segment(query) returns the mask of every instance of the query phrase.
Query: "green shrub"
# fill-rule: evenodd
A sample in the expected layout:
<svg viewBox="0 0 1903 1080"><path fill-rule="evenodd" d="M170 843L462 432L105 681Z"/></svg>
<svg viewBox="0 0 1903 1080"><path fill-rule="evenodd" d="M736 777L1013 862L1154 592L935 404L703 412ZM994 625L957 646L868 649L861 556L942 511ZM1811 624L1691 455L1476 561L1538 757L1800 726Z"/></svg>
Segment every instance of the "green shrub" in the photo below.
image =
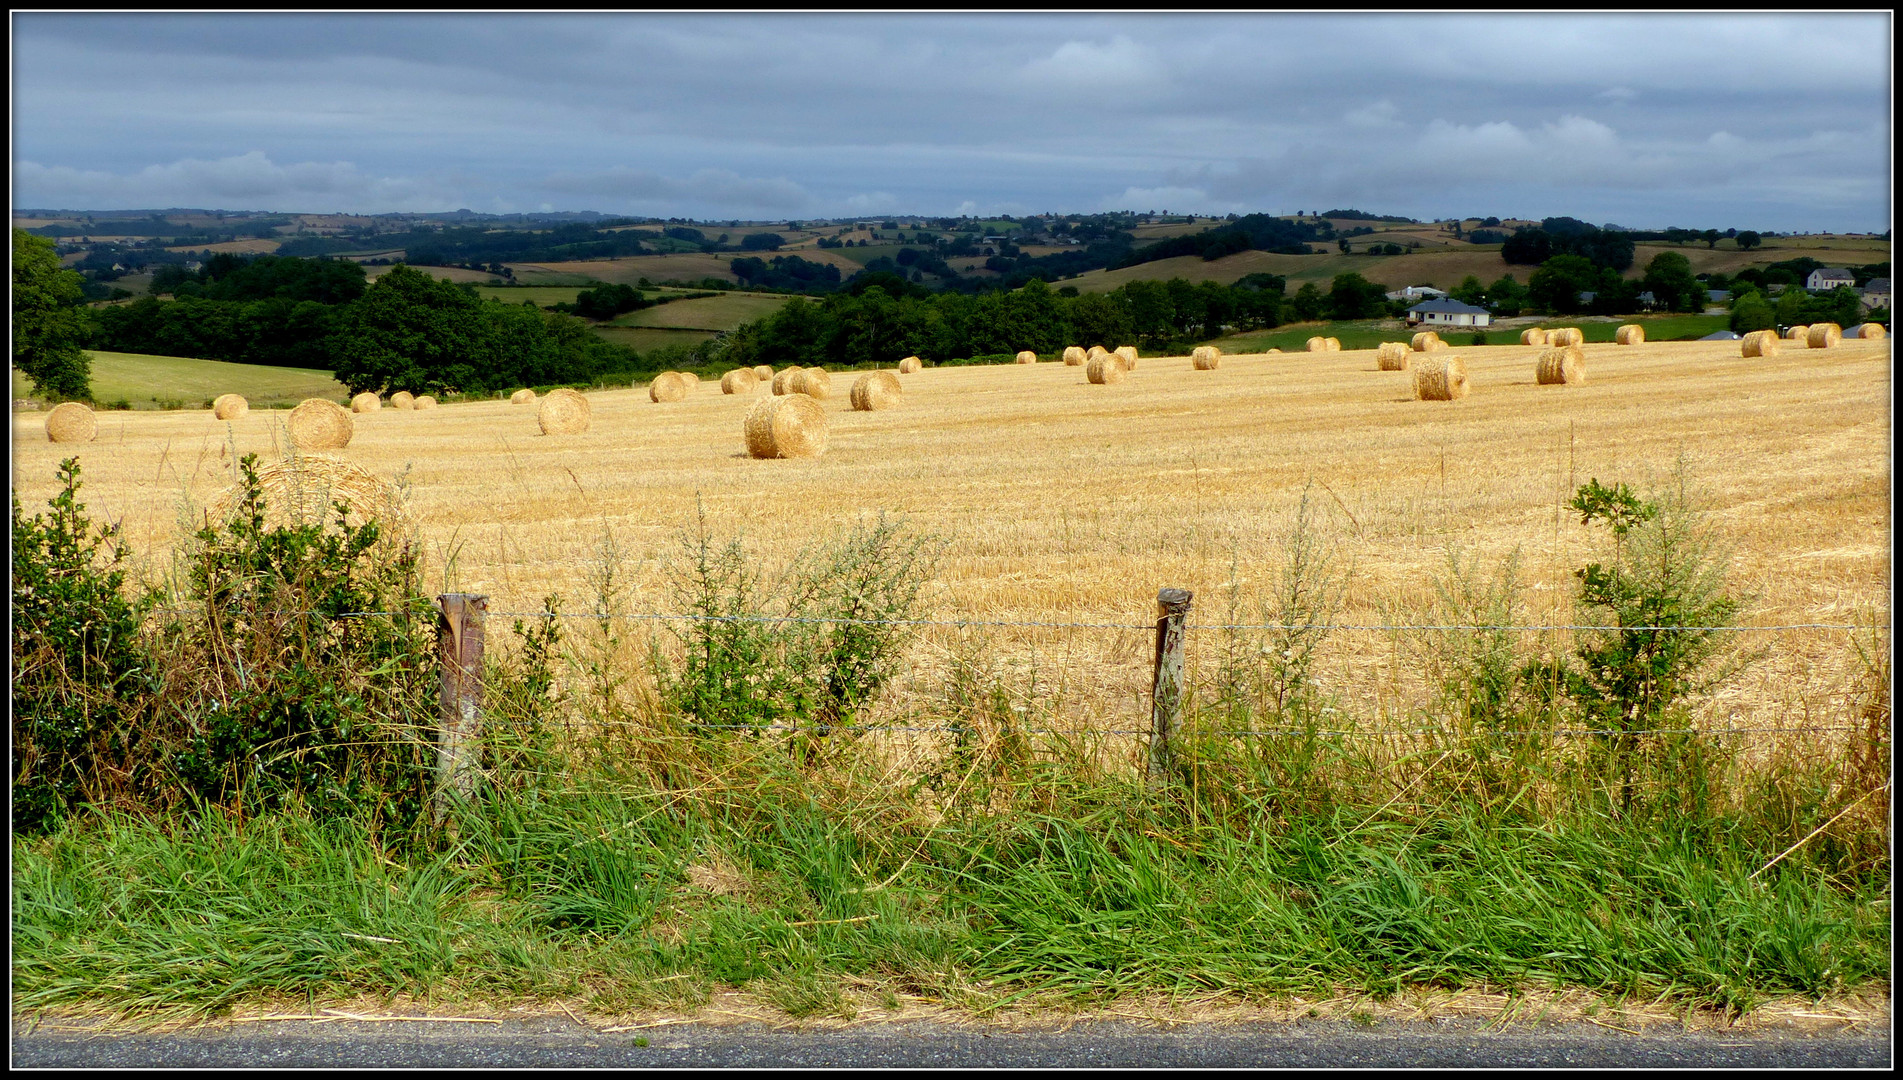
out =
<svg viewBox="0 0 1903 1080"><path fill-rule="evenodd" d="M122 765L133 750L142 701L155 682L151 660L139 639L140 609L123 596L125 550L117 526L94 527L77 498L80 472L78 458L67 458L58 469L62 490L49 502L53 516L25 518L16 494L12 503L12 822L17 831L38 832L51 828L79 803L100 800L107 794L106 765Z"/></svg>

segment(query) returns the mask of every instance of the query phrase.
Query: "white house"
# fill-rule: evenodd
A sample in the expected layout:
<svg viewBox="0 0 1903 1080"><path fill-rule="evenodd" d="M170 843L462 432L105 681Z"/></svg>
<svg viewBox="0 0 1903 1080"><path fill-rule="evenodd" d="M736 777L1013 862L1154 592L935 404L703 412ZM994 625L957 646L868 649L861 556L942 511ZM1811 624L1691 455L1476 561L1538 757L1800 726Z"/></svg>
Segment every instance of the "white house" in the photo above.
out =
<svg viewBox="0 0 1903 1080"><path fill-rule="evenodd" d="M1409 302L1424 299L1435 299L1445 297L1447 292L1428 286L1409 286L1400 290L1386 293L1387 300L1396 301L1405 301Z"/></svg>
<svg viewBox="0 0 1903 1080"><path fill-rule="evenodd" d="M1824 267L1813 270L1807 279L1805 288L1812 292L1825 292L1839 287L1854 286L1854 276L1849 270L1841 268Z"/></svg>
<svg viewBox="0 0 1903 1080"><path fill-rule="evenodd" d="M1410 326L1421 325L1432 327L1487 327L1491 321L1491 314L1487 309L1466 304L1455 300L1440 298L1425 301L1407 309L1407 321Z"/></svg>

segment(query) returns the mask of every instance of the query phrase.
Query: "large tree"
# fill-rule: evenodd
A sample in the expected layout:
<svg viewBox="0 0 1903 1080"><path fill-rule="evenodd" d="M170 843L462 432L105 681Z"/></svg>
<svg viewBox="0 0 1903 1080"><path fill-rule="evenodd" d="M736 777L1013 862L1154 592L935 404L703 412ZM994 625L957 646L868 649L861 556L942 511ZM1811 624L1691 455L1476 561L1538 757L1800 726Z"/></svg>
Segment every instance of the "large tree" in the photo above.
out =
<svg viewBox="0 0 1903 1080"><path fill-rule="evenodd" d="M13 229L12 317L13 321L12 364L31 380L38 394L74 400L91 400L90 357L81 349L89 331L83 310L82 275L62 268L53 242L18 229Z"/></svg>
<svg viewBox="0 0 1903 1080"><path fill-rule="evenodd" d="M1642 288L1652 293L1657 304L1676 312L1696 313L1703 310L1707 297L1707 291L1704 284L1695 279L1689 260L1678 252L1661 252L1649 262L1641 283Z"/></svg>

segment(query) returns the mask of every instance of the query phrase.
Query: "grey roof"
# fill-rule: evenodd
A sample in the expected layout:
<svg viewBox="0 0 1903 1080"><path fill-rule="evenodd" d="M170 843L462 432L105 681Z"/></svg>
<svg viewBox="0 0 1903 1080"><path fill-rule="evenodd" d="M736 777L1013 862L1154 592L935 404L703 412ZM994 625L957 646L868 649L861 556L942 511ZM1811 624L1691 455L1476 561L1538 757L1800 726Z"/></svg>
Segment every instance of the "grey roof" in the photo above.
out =
<svg viewBox="0 0 1903 1080"><path fill-rule="evenodd" d="M1863 288L1866 293L1875 292L1887 294L1891 292L1891 278L1875 278L1869 281Z"/></svg>
<svg viewBox="0 0 1903 1080"><path fill-rule="evenodd" d="M1848 269L1835 267L1821 267L1814 270L1812 274L1821 274L1830 279L1854 280L1854 276Z"/></svg>
<svg viewBox="0 0 1903 1080"><path fill-rule="evenodd" d="M1736 340L1740 339L1740 335L1734 332L1727 330L1722 330L1703 337L1697 340L1706 341L1721 341Z"/></svg>
<svg viewBox="0 0 1903 1080"><path fill-rule="evenodd" d="M1717 303L1722 302L1728 299L1730 294L1727 290L1707 290L1708 298L1710 302Z"/></svg>
<svg viewBox="0 0 1903 1080"><path fill-rule="evenodd" d="M1424 301L1408 309L1409 313L1431 312L1457 314L1492 314L1488 309L1471 305L1455 300L1443 298L1437 298Z"/></svg>

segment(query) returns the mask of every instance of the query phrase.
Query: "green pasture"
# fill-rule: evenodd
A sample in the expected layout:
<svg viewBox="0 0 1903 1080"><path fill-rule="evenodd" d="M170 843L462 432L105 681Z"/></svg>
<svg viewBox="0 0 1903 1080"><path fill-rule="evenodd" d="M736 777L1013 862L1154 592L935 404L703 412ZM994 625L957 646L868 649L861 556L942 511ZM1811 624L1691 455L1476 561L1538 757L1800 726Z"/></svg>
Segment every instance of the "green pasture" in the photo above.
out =
<svg viewBox="0 0 1903 1080"><path fill-rule="evenodd" d="M229 392L243 395L254 409L294 403L314 396L346 401L350 393L326 371L221 362L203 359L100 351L89 351L92 361L91 379L95 401L105 408L123 402L133 409L204 408L217 395ZM29 380L16 369L11 373L14 400L34 397Z"/></svg>

